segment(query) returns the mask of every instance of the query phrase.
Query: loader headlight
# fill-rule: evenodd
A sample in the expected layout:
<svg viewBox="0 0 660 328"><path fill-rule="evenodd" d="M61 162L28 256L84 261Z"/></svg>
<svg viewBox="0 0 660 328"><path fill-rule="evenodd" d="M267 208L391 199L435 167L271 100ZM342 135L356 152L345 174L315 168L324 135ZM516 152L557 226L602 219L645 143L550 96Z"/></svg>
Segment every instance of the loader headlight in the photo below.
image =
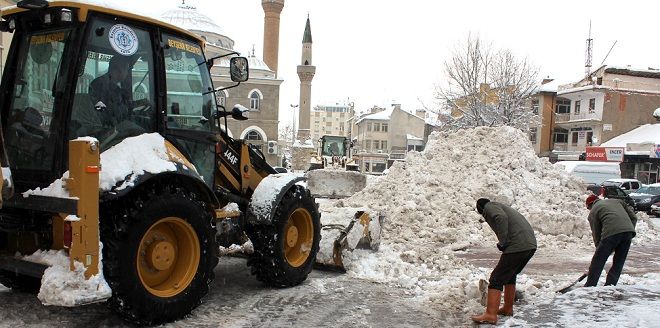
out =
<svg viewBox="0 0 660 328"><path fill-rule="evenodd" d="M15 20L13 19L11 19L8 24L10 30L14 30L16 26Z"/></svg>
<svg viewBox="0 0 660 328"><path fill-rule="evenodd" d="M50 13L46 13L44 16L44 23L47 24L51 24L52 22L52 18Z"/></svg>

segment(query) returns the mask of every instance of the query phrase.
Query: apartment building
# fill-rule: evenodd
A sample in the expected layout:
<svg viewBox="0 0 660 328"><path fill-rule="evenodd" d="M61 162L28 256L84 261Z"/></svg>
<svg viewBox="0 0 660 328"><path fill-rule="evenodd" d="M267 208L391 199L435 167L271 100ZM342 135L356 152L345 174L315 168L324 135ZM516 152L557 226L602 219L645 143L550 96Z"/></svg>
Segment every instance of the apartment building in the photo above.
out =
<svg viewBox="0 0 660 328"><path fill-rule="evenodd" d="M356 119L352 137L354 144L355 157L358 161L362 172L378 174L383 172L387 168L391 166L393 162L403 160L407 152L413 150L422 151L424 146L423 139L425 128L424 111L418 111L414 114L401 109L400 104L395 104L388 108L374 107L366 114Z"/></svg>
<svg viewBox="0 0 660 328"><path fill-rule="evenodd" d="M354 115L353 104L343 104L338 103L331 105L318 105L313 108L310 115L310 123L312 140L316 143L322 135L329 135L350 136L350 120Z"/></svg>
<svg viewBox="0 0 660 328"><path fill-rule="evenodd" d="M660 70L639 70L627 68L602 66L581 81L567 85L559 86L555 99L554 114L551 120L553 149L550 157L560 159L578 159L581 154L585 152L587 146L596 146L642 125L654 122L653 111L660 106Z"/></svg>

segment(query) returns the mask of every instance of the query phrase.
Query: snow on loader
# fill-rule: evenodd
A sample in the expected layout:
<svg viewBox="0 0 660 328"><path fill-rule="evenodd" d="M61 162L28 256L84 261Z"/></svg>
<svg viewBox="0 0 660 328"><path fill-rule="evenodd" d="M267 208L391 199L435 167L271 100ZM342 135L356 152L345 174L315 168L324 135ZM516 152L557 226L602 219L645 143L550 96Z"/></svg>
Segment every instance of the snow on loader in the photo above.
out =
<svg viewBox="0 0 660 328"><path fill-rule="evenodd" d="M246 262L257 279L270 286L285 287L301 284L311 272L319 248L321 227L317 203L299 175L277 174L257 148L228 136L220 121L247 119L247 109L238 105L230 111L217 104L209 71L218 57L231 56L226 87L234 87L248 80L248 60L233 52L209 59L204 58L205 40L181 28L131 13L75 1L24 0L2 11L1 31L14 33L0 88L2 203L0 211L0 282L12 288L39 289L39 299L47 304L72 306L104 300L125 319L140 324L158 324L182 318L198 306L213 280L219 245L241 244L249 237L255 249ZM239 205L237 211L224 210L229 202ZM54 281L67 273L72 279Z"/></svg>
<svg viewBox="0 0 660 328"><path fill-rule="evenodd" d="M329 198L341 198L350 196L366 187L366 175L359 173L358 163L352 158L351 153L352 143L345 136L338 136L324 135L319 140L319 146L317 154L310 159L310 166L308 171L305 175L308 181L307 186L315 196Z"/></svg>

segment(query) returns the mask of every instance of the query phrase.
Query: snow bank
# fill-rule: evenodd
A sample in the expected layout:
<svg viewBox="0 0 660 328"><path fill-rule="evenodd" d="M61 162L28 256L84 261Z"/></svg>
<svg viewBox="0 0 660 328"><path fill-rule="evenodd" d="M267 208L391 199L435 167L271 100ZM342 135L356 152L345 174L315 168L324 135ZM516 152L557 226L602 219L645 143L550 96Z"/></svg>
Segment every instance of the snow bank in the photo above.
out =
<svg viewBox="0 0 660 328"><path fill-rule="evenodd" d="M349 273L355 276L381 282L388 282L408 288L413 292L449 307L471 311L482 309L474 295L479 279L486 279L492 268L476 269L454 255L455 250L494 246L497 241L495 235L486 223L480 223L481 216L474 210L477 198L485 197L511 205L525 216L535 230L540 249L556 251L564 249L591 247L592 241L584 201L587 195L581 181L536 155L526 135L511 127L488 128L483 127L451 133L435 133L431 135L424 152L409 152L405 162L399 162L392 166L388 174L368 185L365 189L335 205L351 207L364 206L381 212L387 217L383 226L381 250L377 253L357 251L345 254L345 263ZM555 287L554 282L537 282L532 279L520 277L521 289L539 295ZM637 233L646 232L657 234L654 230L644 227Z"/></svg>

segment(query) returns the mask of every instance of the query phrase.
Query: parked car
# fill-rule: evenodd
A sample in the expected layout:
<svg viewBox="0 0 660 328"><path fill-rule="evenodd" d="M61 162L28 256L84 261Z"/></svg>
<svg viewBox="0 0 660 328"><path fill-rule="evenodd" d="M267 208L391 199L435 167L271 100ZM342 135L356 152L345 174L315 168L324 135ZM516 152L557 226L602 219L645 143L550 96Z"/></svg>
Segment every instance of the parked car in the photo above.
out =
<svg viewBox="0 0 660 328"><path fill-rule="evenodd" d="M660 202L657 202L651 205L651 207L650 214L656 216L656 217L660 217Z"/></svg>
<svg viewBox="0 0 660 328"><path fill-rule="evenodd" d="M641 187L642 185L640 181L635 179L609 179L600 184L602 185L616 185L627 193L630 193L635 191Z"/></svg>
<svg viewBox="0 0 660 328"><path fill-rule="evenodd" d="M620 164L615 162L602 162L580 161L560 161L553 164L556 166L562 166L566 172L583 179L586 184L600 184L605 181L611 179L621 178Z"/></svg>
<svg viewBox="0 0 660 328"><path fill-rule="evenodd" d="M283 167L276 166L272 168L278 173L287 173L290 171L288 170L287 169Z"/></svg>
<svg viewBox="0 0 660 328"><path fill-rule="evenodd" d="M591 184L587 186L587 190L591 191L592 193L600 196L603 198L612 198L621 199L625 201L628 205L634 208L635 204L634 200L622 189L615 185L599 185Z"/></svg>
<svg viewBox="0 0 660 328"><path fill-rule="evenodd" d="M660 202L660 183L656 183L641 187L636 191L628 195L633 199L635 203L634 208L637 211L643 211L651 214L651 205Z"/></svg>

